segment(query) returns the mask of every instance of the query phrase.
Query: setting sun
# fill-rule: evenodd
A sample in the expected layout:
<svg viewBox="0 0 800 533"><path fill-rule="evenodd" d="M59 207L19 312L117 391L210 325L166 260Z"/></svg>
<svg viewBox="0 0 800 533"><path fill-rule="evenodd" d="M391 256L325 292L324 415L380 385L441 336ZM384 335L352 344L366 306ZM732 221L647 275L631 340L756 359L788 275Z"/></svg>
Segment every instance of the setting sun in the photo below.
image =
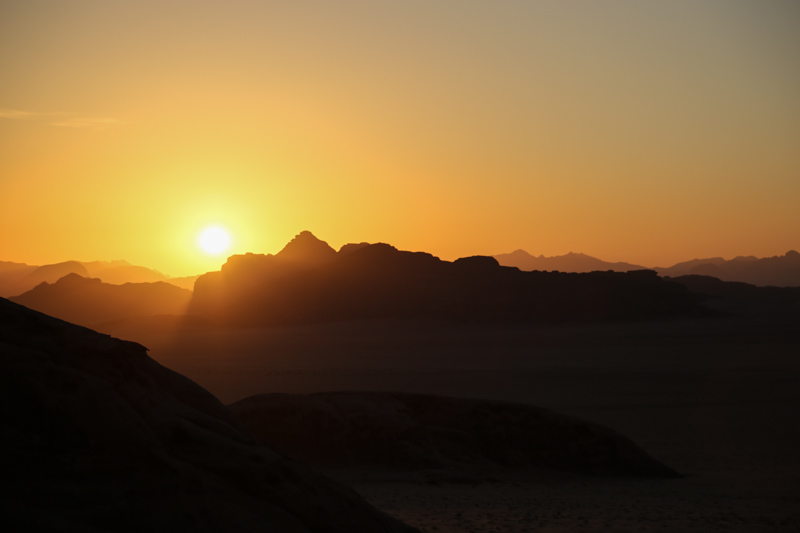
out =
<svg viewBox="0 0 800 533"><path fill-rule="evenodd" d="M230 238L227 232L222 228L215 226L204 229L201 233L199 239L199 246L206 254L220 254L228 249L230 242Z"/></svg>

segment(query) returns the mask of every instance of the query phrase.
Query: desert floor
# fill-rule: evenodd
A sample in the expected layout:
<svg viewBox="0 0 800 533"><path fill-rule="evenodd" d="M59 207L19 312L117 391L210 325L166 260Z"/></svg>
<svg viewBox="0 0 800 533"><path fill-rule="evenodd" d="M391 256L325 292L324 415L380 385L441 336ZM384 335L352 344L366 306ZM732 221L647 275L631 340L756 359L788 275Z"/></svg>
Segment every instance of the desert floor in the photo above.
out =
<svg viewBox="0 0 800 533"><path fill-rule="evenodd" d="M532 404L607 425L628 436L654 456L686 476L682 479L658 480L591 478L549 473L533 478L508 474L478 483L426 482L423 474L396 475L376 472L332 472L379 508L427 532L625 531L800 531L800 322L795 314L775 317L694 319L619 324L543 326L502 325L476 326L404 321L370 321L255 329L219 329L151 323L118 325L108 333L144 344L156 360L203 385L225 403L262 392L306 393L339 390L388 390L507 400Z"/></svg>

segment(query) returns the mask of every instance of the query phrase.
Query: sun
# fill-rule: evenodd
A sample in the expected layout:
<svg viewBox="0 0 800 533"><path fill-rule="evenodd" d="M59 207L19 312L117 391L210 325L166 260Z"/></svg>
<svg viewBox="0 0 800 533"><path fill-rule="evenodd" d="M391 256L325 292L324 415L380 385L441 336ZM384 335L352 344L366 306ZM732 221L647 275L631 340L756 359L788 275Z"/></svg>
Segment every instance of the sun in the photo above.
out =
<svg viewBox="0 0 800 533"><path fill-rule="evenodd" d="M224 229L218 226L212 226L204 229L200 234L198 241L199 246L206 254L215 255L222 253L227 250L230 244L230 238L228 232Z"/></svg>

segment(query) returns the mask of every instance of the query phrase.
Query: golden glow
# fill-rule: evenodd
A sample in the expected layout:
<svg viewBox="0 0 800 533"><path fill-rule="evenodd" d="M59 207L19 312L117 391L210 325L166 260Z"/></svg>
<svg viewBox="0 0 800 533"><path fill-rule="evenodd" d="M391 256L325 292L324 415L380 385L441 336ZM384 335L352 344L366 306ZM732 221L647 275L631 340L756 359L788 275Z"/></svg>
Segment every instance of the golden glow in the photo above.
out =
<svg viewBox="0 0 800 533"><path fill-rule="evenodd" d="M198 241L200 248L206 253L212 255L218 255L228 250L230 243L230 238L227 232L222 228L218 226L212 226L203 230L200 234Z"/></svg>
<svg viewBox="0 0 800 533"><path fill-rule="evenodd" d="M566 2L347 2L233 2L107 2L88 0L41 9L31 2L0 3L0 260L44 264L68 260L125 260L179 277L217 269L231 253L275 253L301 230L309 230L336 248L351 241L388 242L402 249L427 251L444 259L525 249L537 256L581 252L607 260L661 267L697 257L772 256L800 247L800 127L800 31L800 3L696 2L628 2L620 3ZM234 240L223 254L198 253L197 230L212 221L223 223Z"/></svg>

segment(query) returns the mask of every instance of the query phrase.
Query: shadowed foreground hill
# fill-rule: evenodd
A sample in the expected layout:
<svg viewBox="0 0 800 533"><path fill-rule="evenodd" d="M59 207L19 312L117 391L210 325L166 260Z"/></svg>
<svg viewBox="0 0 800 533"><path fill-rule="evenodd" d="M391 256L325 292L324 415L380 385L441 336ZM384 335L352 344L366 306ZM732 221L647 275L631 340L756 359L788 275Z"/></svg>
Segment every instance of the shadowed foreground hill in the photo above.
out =
<svg viewBox="0 0 800 533"><path fill-rule="evenodd" d="M191 291L177 287L165 282L143 283L128 283L121 285L115 285L104 283L97 279L84 278L76 274L70 274L51 284L46 282L21 295L9 299L14 302L66 321L89 327L95 327L103 323L117 320L158 315L180 315L185 313L191 298Z"/></svg>
<svg viewBox="0 0 800 533"><path fill-rule="evenodd" d="M247 254L231 256L221 270L200 276L195 285L190 313L233 324L259 325L392 317L406 318L419 317L469 321L521 321L544 322L586 321L691 315L699 312L693 297L683 286L662 281L653 271L572 273L524 272L512 267L502 267L492 257L468 257L448 263L426 253L401 251L387 244L346 245L338 253L308 232L303 232L276 255Z"/></svg>
<svg viewBox="0 0 800 533"><path fill-rule="evenodd" d="M674 471L652 458L625 437L607 428L532 406L507 402L388 392L339 392L307 395L265 394L249 397L229 406L234 415L256 435L313 464L332 467L375 467L396 470L446 469L464 473L483 468L520 470L533 467L603 475L633 475L649 477L678 477Z"/></svg>
<svg viewBox="0 0 800 533"><path fill-rule="evenodd" d="M148 357L144 347L74 326L0 298L0 471L2 475L0 502L5 524L15 524L15 531L43 531L354 532L412 531L407 527L370 507L356 494L262 444L252 437L213 396L186 378L163 367Z"/></svg>

